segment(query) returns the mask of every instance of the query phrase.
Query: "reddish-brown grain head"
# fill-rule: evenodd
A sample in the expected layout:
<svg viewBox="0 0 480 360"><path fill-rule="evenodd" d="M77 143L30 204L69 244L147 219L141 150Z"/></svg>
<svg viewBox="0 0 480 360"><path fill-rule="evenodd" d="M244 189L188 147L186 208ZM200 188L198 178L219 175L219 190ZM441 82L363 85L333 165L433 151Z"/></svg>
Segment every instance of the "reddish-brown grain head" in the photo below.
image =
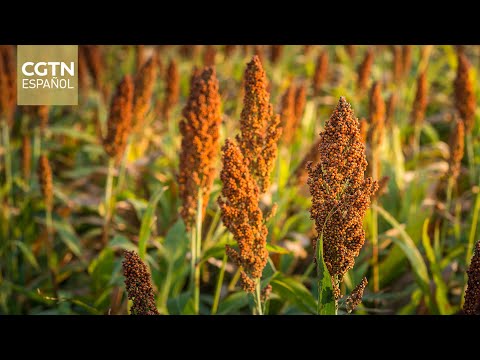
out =
<svg viewBox="0 0 480 360"><path fill-rule="evenodd" d="M172 109L177 103L179 98L180 88L180 76L178 71L178 67L176 61L172 59L169 64L167 69L166 78L166 82L165 97L163 105L163 114L164 118L168 120Z"/></svg>
<svg viewBox="0 0 480 360"><path fill-rule="evenodd" d="M352 268L365 240L365 234L363 228L363 221L366 211L370 205L370 199L379 186L372 178L365 178L365 171L367 166L365 147L360 138L359 123L346 99L342 96L335 110L320 135L320 144L319 148L320 158L319 162L313 167L311 163L307 165L309 174L307 182L312 196L311 219L315 221L316 230L319 235L323 235L323 249L324 259L330 274L340 282L345 273Z"/></svg>
<svg viewBox="0 0 480 360"><path fill-rule="evenodd" d="M282 131L280 125L280 117L274 114L272 105L270 103L270 95L267 90L267 79L260 60L258 56L254 56L247 66L244 77L245 81L245 92L240 121L240 128L241 132L237 137L238 143L250 171L257 183L261 192L264 193L268 188L270 184L270 174L273 168L277 154L277 143Z"/></svg>
<svg viewBox="0 0 480 360"><path fill-rule="evenodd" d="M205 212L216 171L216 162L219 151L219 130L221 122L221 102L218 82L214 68L205 68L201 73L193 78L192 86L188 100L183 112L184 119L180 122L180 131L182 135L178 180L179 186L179 194L182 201L181 216L189 229L193 224L197 215L198 192L201 192L203 201L202 218Z"/></svg>
<svg viewBox="0 0 480 360"><path fill-rule="evenodd" d="M15 110L17 98L16 71L15 47L12 45L0 45L0 120L5 119L10 127L13 125L13 117Z"/></svg>
<svg viewBox="0 0 480 360"><path fill-rule="evenodd" d="M226 59L231 58L234 54L238 46L236 45L225 45L224 48L224 54Z"/></svg>
<svg viewBox="0 0 480 360"><path fill-rule="evenodd" d="M347 53L352 60L355 58L356 52L356 46L354 45L345 45L345 49Z"/></svg>
<svg viewBox="0 0 480 360"><path fill-rule="evenodd" d="M402 79L403 75L403 58L402 49L401 47L397 45L393 45L392 47L393 59L392 69L393 75L393 81L398 82Z"/></svg>
<svg viewBox="0 0 480 360"><path fill-rule="evenodd" d="M107 122L107 134L103 141L104 148L106 152L110 157L114 157L118 162L122 156L127 144L128 137L131 131L132 108L134 87L132 79L129 75L126 75L119 84L111 102L109 114Z"/></svg>
<svg viewBox="0 0 480 360"><path fill-rule="evenodd" d="M283 95L281 99L281 108L280 110L281 126L283 130L283 139L286 144L290 144L293 138L294 138L296 121L295 112L295 89L294 85L290 85L286 90Z"/></svg>
<svg viewBox="0 0 480 360"><path fill-rule="evenodd" d="M283 45L271 45L270 48L270 62L273 64L277 64L279 61L282 55L283 51Z"/></svg>
<svg viewBox="0 0 480 360"><path fill-rule="evenodd" d="M297 128L300 124L304 113L307 97L306 96L306 91L307 91L305 83L302 83L296 87L295 94L295 117L296 126Z"/></svg>
<svg viewBox="0 0 480 360"><path fill-rule="evenodd" d="M154 291L150 272L147 266L134 251L125 250L122 265L125 285L128 297L128 299L132 301L132 306L130 309L130 315L159 315L155 302Z"/></svg>
<svg viewBox="0 0 480 360"><path fill-rule="evenodd" d="M347 312L350 313L361 303L363 296L364 291L368 283L368 281L366 277L364 277L360 283L355 287L351 294L347 297L346 302L346 304Z"/></svg>
<svg viewBox="0 0 480 360"><path fill-rule="evenodd" d="M132 128L133 127L135 132L142 127L144 119L149 109L156 80L158 67L157 65L156 56L154 55L142 65L135 78L134 89Z"/></svg>
<svg viewBox="0 0 480 360"><path fill-rule="evenodd" d="M104 88L104 84L103 80L104 72L105 65L102 51L100 46L96 45L84 45L83 50L85 57L87 66L89 70L91 76L93 80L94 86L98 91L103 92Z"/></svg>
<svg viewBox="0 0 480 360"><path fill-rule="evenodd" d="M366 53L364 58L362 62L358 68L357 75L358 73L358 80L357 87L360 92L365 91L368 87L370 79L371 71L372 66L374 61L374 53L373 49L369 48Z"/></svg>
<svg viewBox="0 0 480 360"><path fill-rule="evenodd" d="M135 45L135 57L136 71L139 72L145 62L146 58L145 46L143 45Z"/></svg>
<svg viewBox="0 0 480 360"><path fill-rule="evenodd" d="M416 127L421 127L423 123L425 116L426 109L428 104L428 84L427 80L426 71L424 71L418 76L417 81L417 86L416 93L412 109L411 116L411 124Z"/></svg>
<svg viewBox="0 0 480 360"><path fill-rule="evenodd" d="M403 76L407 78L409 74L411 69L412 58L413 46L411 45L403 45L402 48L402 68Z"/></svg>
<svg viewBox="0 0 480 360"><path fill-rule="evenodd" d="M469 268L467 272L468 276L467 288L465 294L465 299L463 307L463 311L468 315L480 315L480 240L476 244L474 254L471 260Z"/></svg>
<svg viewBox="0 0 480 360"><path fill-rule="evenodd" d="M215 46L211 45L207 45L204 52L204 56L203 63L204 61L204 66L209 67L215 66L216 50Z"/></svg>
<svg viewBox="0 0 480 360"><path fill-rule="evenodd" d="M378 146L382 143L384 135L385 113L386 111L385 107L385 103L382 96L382 87L379 82L375 82L372 86L370 91L369 106L369 119L371 126L369 126L370 131L368 132L367 141L371 146Z"/></svg>
<svg viewBox="0 0 480 360"><path fill-rule="evenodd" d="M268 259L268 252L266 248L267 230L259 204L259 190L255 180L250 173L248 167L240 149L233 140L227 139L223 149L223 166L220 176L223 185L221 196L218 200L221 211L222 222L232 234L238 245L238 251L227 245L227 254L238 266L242 266L243 270L241 276L242 287L247 292L253 292L255 288L255 283L261 276Z"/></svg>
<svg viewBox="0 0 480 360"><path fill-rule="evenodd" d="M467 133L471 132L474 126L476 103L473 75L471 69L471 65L467 57L463 51L458 51L458 62L456 78L454 84L455 106L461 118L465 123L465 129Z"/></svg>
<svg viewBox="0 0 480 360"><path fill-rule="evenodd" d="M317 59L313 80L313 86L314 94L317 95L319 94L327 80L329 63L328 54L327 50L323 50L320 54Z"/></svg>

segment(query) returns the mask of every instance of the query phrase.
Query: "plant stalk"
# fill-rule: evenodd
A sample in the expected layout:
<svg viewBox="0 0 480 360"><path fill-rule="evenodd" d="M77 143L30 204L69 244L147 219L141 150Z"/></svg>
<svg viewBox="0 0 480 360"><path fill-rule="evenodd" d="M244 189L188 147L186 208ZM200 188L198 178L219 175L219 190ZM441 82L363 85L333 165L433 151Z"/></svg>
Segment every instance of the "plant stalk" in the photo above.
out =
<svg viewBox="0 0 480 360"><path fill-rule="evenodd" d="M256 311L256 315L263 315L263 312L261 298L261 283L260 279L256 279L255 296Z"/></svg>
<svg viewBox="0 0 480 360"><path fill-rule="evenodd" d="M214 296L214 299L211 311L211 315L215 315L217 313L221 292L221 290L224 278L225 271L227 260L227 256L226 251L223 256L222 263L218 277Z"/></svg>
<svg viewBox="0 0 480 360"><path fill-rule="evenodd" d="M106 246L108 242L109 229L113 211L113 185L115 165L115 158L109 158L108 165L108 169L106 186L105 195L105 216L104 221L103 236L102 241L104 246Z"/></svg>

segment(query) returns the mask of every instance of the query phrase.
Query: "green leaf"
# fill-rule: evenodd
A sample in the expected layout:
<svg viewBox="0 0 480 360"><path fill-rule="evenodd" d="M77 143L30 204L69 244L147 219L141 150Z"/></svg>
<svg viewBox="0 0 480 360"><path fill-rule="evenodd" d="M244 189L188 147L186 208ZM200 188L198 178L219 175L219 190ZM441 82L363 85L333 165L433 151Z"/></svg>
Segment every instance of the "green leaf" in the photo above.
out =
<svg viewBox="0 0 480 360"><path fill-rule="evenodd" d="M34 254L31 252L30 248L26 246L23 242L17 240L13 242L20 250L27 261L37 270L41 269L40 268Z"/></svg>
<svg viewBox="0 0 480 360"><path fill-rule="evenodd" d="M232 314L247 306L249 302L248 295L246 292L242 291L240 292L234 293L230 295L224 300L220 303L217 314L220 315Z"/></svg>
<svg viewBox="0 0 480 360"><path fill-rule="evenodd" d="M273 292L277 293L283 298L284 298L300 308L302 310L311 314L316 314L316 304L315 300L310 292L303 284L296 280L292 278L287 277L283 275L277 275L271 282Z"/></svg>
<svg viewBox="0 0 480 360"><path fill-rule="evenodd" d="M81 258L82 251L81 246L80 240L76 234L72 226L64 221L59 221L53 220L53 226L59 234L61 239L65 244L77 257Z"/></svg>
<svg viewBox="0 0 480 360"><path fill-rule="evenodd" d="M182 219L178 219L172 227L171 227L166 235L164 242L164 248L167 254L166 259L169 262L174 262L181 256L182 256L188 247L189 240L184 223Z"/></svg>
<svg viewBox="0 0 480 360"><path fill-rule="evenodd" d="M114 268L114 252L113 248L105 247L95 259L93 259L88 268L88 271L92 278L93 287L96 292L104 289L107 285L111 279Z"/></svg>
<svg viewBox="0 0 480 360"><path fill-rule="evenodd" d="M385 220L399 232L401 238L391 237L392 241L399 246L409 261L419 284L424 293L425 296L429 297L429 277L427 268L419 250L412 239L404 229L391 214L381 207L376 205L372 205Z"/></svg>
<svg viewBox="0 0 480 360"><path fill-rule="evenodd" d="M157 204L164 192L167 187L161 187L153 194L150 200L144 215L142 219L139 237L138 250L139 248L139 257L144 261L145 257L147 242L150 236L152 223L153 225L155 211Z"/></svg>
<svg viewBox="0 0 480 360"><path fill-rule="evenodd" d="M49 126L48 131L53 135L62 135L75 139L82 140L89 143L95 143L98 141L96 136L94 136L85 131L80 131L75 129L71 127L61 126L56 125L54 126Z"/></svg>
<svg viewBox="0 0 480 360"><path fill-rule="evenodd" d="M435 298L439 311L441 315L445 315L452 314L452 308L448 300L448 288L443 280L441 270L438 263L433 249L431 245L431 241L429 237L428 232L429 218L427 218L424 223L423 227L422 236L422 243L425 250L425 253L430 264L431 272L432 270L433 279L436 285Z"/></svg>
<svg viewBox="0 0 480 360"><path fill-rule="evenodd" d="M291 253L290 252L290 251L280 246L267 243L266 247L269 252L270 253L287 254Z"/></svg>
<svg viewBox="0 0 480 360"><path fill-rule="evenodd" d="M317 314L320 315L336 315L336 306L331 277L326 266L323 256L323 233L318 238L316 246L317 250L317 263L318 285L318 291Z"/></svg>

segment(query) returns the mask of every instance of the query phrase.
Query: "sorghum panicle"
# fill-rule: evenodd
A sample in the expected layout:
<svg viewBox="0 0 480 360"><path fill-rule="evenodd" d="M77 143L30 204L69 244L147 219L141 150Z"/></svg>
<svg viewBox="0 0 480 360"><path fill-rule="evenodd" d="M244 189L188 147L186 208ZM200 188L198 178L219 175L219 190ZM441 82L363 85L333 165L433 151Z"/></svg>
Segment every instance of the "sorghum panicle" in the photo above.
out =
<svg viewBox="0 0 480 360"><path fill-rule="evenodd" d="M145 53L145 49L144 45L135 45L135 53L136 67L136 71L139 72L145 62L146 55Z"/></svg>
<svg viewBox="0 0 480 360"><path fill-rule="evenodd" d="M214 46L212 45L207 45L205 49L203 63L204 61L204 66L209 67L214 66L215 64L216 50Z"/></svg>
<svg viewBox="0 0 480 360"><path fill-rule="evenodd" d="M265 64L265 49L263 45L254 45L253 50L254 56L256 56L258 57L261 64Z"/></svg>
<svg viewBox="0 0 480 360"><path fill-rule="evenodd" d="M16 69L15 47L12 45L0 45L0 121L4 119L8 122L7 123L11 128L13 121L13 117L15 110L17 98L17 91L16 78L17 78Z"/></svg>
<svg viewBox="0 0 480 360"><path fill-rule="evenodd" d="M328 54L327 50L323 50L320 54L317 59L313 80L313 85L314 95L318 95L320 92L324 84L327 80L329 63Z"/></svg>
<svg viewBox="0 0 480 360"><path fill-rule="evenodd" d="M465 129L463 121L457 120L455 124L454 131L452 132L449 144L450 146L449 171L449 176L451 176L454 180L457 179L460 173L461 163L462 159L464 155L464 143Z"/></svg>
<svg viewBox="0 0 480 360"><path fill-rule="evenodd" d="M106 152L110 157L115 157L119 161L123 154L127 144L128 137L131 131L132 106L133 100L133 94L134 88L132 78L128 75L126 75L119 84L111 102L109 114L107 122L107 135L103 140L103 145Z"/></svg>
<svg viewBox="0 0 480 360"><path fill-rule="evenodd" d="M273 168L277 153L277 143L282 131L280 125L280 117L274 114L272 105L270 103L270 95L267 90L267 80L265 72L258 56L254 56L247 66L244 77L245 81L245 93L240 121L240 127L241 133L237 137L237 141L250 171L257 183L262 194L268 189L270 183L270 173Z"/></svg>
<svg viewBox="0 0 480 360"><path fill-rule="evenodd" d="M296 128L300 125L303 114L305 109L306 101L306 87L304 83L302 83L296 87L295 96L295 118Z"/></svg>
<svg viewBox="0 0 480 360"><path fill-rule="evenodd" d="M286 90L283 95L281 99L281 107L280 112L281 126L284 134L283 138L286 144L290 143L294 136L296 118L295 117L295 90L294 85L290 85Z"/></svg>
<svg viewBox="0 0 480 360"><path fill-rule="evenodd" d="M302 54L306 57L308 57L310 54L313 48L313 45L303 45L303 47Z"/></svg>
<svg viewBox="0 0 480 360"><path fill-rule="evenodd" d="M134 91L132 121L132 128L138 130L142 125L149 108L157 75L157 64L156 57L155 55L142 65L135 78Z"/></svg>
<svg viewBox="0 0 480 360"><path fill-rule="evenodd" d="M346 99L342 96L337 106L320 135L320 162L313 167L311 163L307 165L309 176L307 181L312 196L311 219L314 220L318 236L323 235L323 256L330 275L335 279L341 281L345 273L353 267L355 260L365 241L365 233L363 229L363 221L366 211L370 205L370 199L378 188L377 182L364 176L367 165L365 153L365 147L360 138L359 123Z"/></svg>
<svg viewBox="0 0 480 360"><path fill-rule="evenodd" d="M268 260L268 252L266 248L267 229L264 223L262 212L259 206L259 189L254 179L250 173L240 149L233 140L227 139L222 149L223 153L223 166L220 177L223 184L221 196L218 200L221 211L222 222L232 234L240 249L237 251L227 245L226 250L228 255L238 266L242 266L241 280L243 289L247 292L254 292L256 281L261 278L263 270Z"/></svg>
<svg viewBox="0 0 480 360"><path fill-rule="evenodd" d="M84 45L83 49L88 69L93 80L94 86L98 91L103 91L103 77L104 69L103 56L102 51L100 46L96 45Z"/></svg>
<svg viewBox="0 0 480 360"><path fill-rule="evenodd" d="M270 62L273 64L277 64L280 59L282 55L283 51L283 45L271 45L270 48Z"/></svg>
<svg viewBox="0 0 480 360"><path fill-rule="evenodd" d="M428 85L427 81L426 72L424 71L418 76L417 81L417 85L416 94L413 105L411 116L411 124L416 127L421 127L423 123L428 102Z"/></svg>
<svg viewBox="0 0 480 360"><path fill-rule="evenodd" d="M225 58L230 58L234 53L237 47L237 45L226 45L225 44L224 49Z"/></svg>
<svg viewBox="0 0 480 360"><path fill-rule="evenodd" d="M133 303L130 311L131 315L159 315L155 302L154 291L150 273L147 266L134 251L124 250L124 259L122 263L123 273L125 280L124 280L128 297Z"/></svg>
<svg viewBox="0 0 480 360"><path fill-rule="evenodd" d="M180 156L178 181L179 185L179 194L182 201L181 215L188 229L193 225L197 214L198 191L201 190L203 201L202 218L204 216L215 174L216 161L219 150L219 130L222 118L220 109L221 103L218 82L214 68L205 68L200 75L195 76L187 103L183 111L183 119L180 123L180 131L182 135L182 140Z"/></svg>
<svg viewBox="0 0 480 360"><path fill-rule="evenodd" d="M369 48L366 53L364 58L362 62L358 68L358 81L357 86L358 90L362 92L363 91L367 89L368 87L371 71L372 66L374 61L374 53L373 49Z"/></svg>
<svg viewBox="0 0 480 360"><path fill-rule="evenodd" d="M45 205L47 209L52 209L53 205L53 189L52 172L47 155L41 155L38 160L38 164L37 173L40 186L42 194L44 199Z"/></svg>
<svg viewBox="0 0 480 360"><path fill-rule="evenodd" d="M454 83L455 91L455 106L461 118L465 123L465 129L467 133L471 132L474 126L476 102L473 78L472 77L471 65L463 51L458 51L458 62L456 79Z"/></svg>
<svg viewBox="0 0 480 360"><path fill-rule="evenodd" d="M385 113L385 104L382 95L382 88L380 82L375 82L371 88L369 102L369 119L370 123L367 141L371 146L378 147L382 143L384 135Z"/></svg>
<svg viewBox="0 0 480 360"><path fill-rule="evenodd" d="M392 66L393 74L393 78L395 82L399 82L402 78L403 74L403 62L402 49L400 46L394 45L392 46L393 58L393 62Z"/></svg>
<svg viewBox="0 0 480 360"><path fill-rule="evenodd" d="M412 60L412 54L413 46L411 45L403 45L402 48L402 66L403 76L407 78L410 72Z"/></svg>
<svg viewBox="0 0 480 360"><path fill-rule="evenodd" d="M164 101L163 106L163 115L166 120L168 120L171 110L177 103L179 98L180 86L180 79L179 75L178 68L176 61L172 59L169 63L167 70L166 79L166 92Z"/></svg>
<svg viewBox="0 0 480 360"><path fill-rule="evenodd" d="M467 272L468 276L468 280L467 287L465 294L465 301L463 307L463 311L468 315L480 315L480 240L476 244L474 254L471 260L469 268Z"/></svg>
<svg viewBox="0 0 480 360"><path fill-rule="evenodd" d="M83 46L79 46L78 49L78 84L79 90L82 96L85 96L86 92L88 88L88 69L86 56L85 52L85 48Z"/></svg>
<svg viewBox="0 0 480 360"><path fill-rule="evenodd" d="M356 49L355 45L345 45L345 49L347 53L351 59L354 59L356 53Z"/></svg>
<svg viewBox="0 0 480 360"><path fill-rule="evenodd" d="M364 291L368 283L368 281L366 277L364 277L360 283L355 287L351 294L347 297L346 301L346 305L347 313L351 313L362 301Z"/></svg>

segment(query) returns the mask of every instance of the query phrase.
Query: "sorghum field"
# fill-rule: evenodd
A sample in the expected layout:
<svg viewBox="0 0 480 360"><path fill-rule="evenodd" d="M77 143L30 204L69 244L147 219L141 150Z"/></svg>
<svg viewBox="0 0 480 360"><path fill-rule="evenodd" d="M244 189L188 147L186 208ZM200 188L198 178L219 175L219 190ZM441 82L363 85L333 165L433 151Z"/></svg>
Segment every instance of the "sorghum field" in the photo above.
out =
<svg viewBox="0 0 480 360"><path fill-rule="evenodd" d="M295 314L381 315L386 314L480 314L480 113L478 109L480 54L479 46L311 46L232 46L79 46L79 106L16 106L15 46L0 46L0 108L1 130L0 167L0 314L103 314L107 315L230 314L286 315Z"/></svg>

